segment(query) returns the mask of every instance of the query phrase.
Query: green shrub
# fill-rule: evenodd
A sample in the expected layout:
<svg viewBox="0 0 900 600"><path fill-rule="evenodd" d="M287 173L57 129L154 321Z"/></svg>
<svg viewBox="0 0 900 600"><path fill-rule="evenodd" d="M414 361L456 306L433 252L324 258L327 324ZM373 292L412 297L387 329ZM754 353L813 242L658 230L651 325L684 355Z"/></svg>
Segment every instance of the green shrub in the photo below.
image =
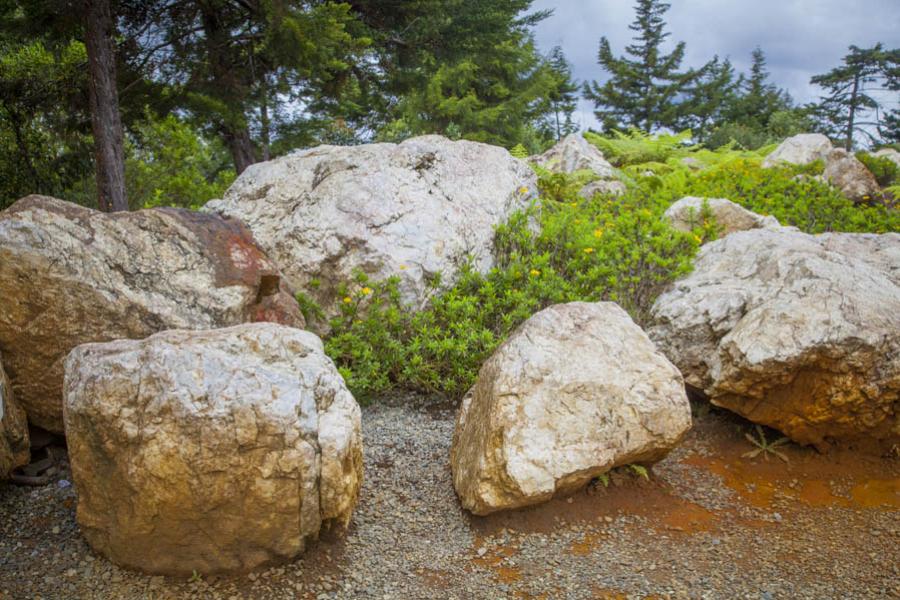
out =
<svg viewBox="0 0 900 600"><path fill-rule="evenodd" d="M758 158L737 157L696 173L683 169L663 176L640 179L637 185L659 196L659 202L671 203L685 196L714 197L727 198L757 213L774 216L784 225L791 225L811 233L836 231L881 233L900 230L900 211L880 205L870 206L856 205L826 183L814 178L823 169L820 163L799 167L783 167L762 169Z"/></svg>
<svg viewBox="0 0 900 600"><path fill-rule="evenodd" d="M627 134L613 131L614 137L610 138L601 136L592 132L585 133L584 138L602 151L606 159L615 166L624 166L652 162L664 163L671 158L678 158L689 155L694 147L690 146L691 132L687 131L672 135L666 134L656 134L650 135L634 130Z"/></svg>
<svg viewBox="0 0 900 600"><path fill-rule="evenodd" d="M898 211L882 206L857 206L814 177L822 171L821 163L798 168L761 169L761 161L769 147L756 151L681 149L682 137L669 135L663 142L635 134L616 138L609 145L631 178L628 192L620 197L598 195L590 199L579 198L579 190L590 177L583 173L563 175L538 169L542 200L529 210L517 213L495 231L495 267L485 275L465 267L455 284L444 290L436 280L428 307L414 314L401 304L398 277L376 282L360 274L340 290L336 310L324 311L305 296L298 298L305 313L313 324L327 312L339 314L328 323L325 345L355 395L363 402L394 387L458 396L470 388L481 365L512 330L537 311L552 304L573 301L617 301L640 325L646 324L653 301L668 283L688 272L699 245L716 237L717 227L707 207L698 212L695 229L688 233L674 231L661 216L671 203L685 196L722 197L810 232L835 231L900 231ZM696 158L705 167L695 172L680 162L686 155ZM648 160L642 163L630 163L638 156Z"/></svg>
<svg viewBox="0 0 900 600"><path fill-rule="evenodd" d="M857 152L856 156L867 168L874 176L881 187L885 188L896 184L900 184L900 168L891 160L885 157L875 156L865 152Z"/></svg>
<svg viewBox="0 0 900 600"><path fill-rule="evenodd" d="M577 198L578 178L550 175L540 178L545 200L531 210L517 213L496 231L496 266L485 276L465 267L455 285L435 295L426 309L414 314L401 304L397 278L374 282L360 273L342 292L337 302L339 315L330 321L325 350L335 361L353 393L362 401L395 387L460 396L471 386L482 363L515 327L542 308L559 302L615 300L640 323L646 321L651 302L667 283L689 271L692 257L710 228L688 233L675 231L660 217L668 205L642 190L615 199L598 195L589 200ZM307 314L311 314L308 298L302 298Z"/></svg>

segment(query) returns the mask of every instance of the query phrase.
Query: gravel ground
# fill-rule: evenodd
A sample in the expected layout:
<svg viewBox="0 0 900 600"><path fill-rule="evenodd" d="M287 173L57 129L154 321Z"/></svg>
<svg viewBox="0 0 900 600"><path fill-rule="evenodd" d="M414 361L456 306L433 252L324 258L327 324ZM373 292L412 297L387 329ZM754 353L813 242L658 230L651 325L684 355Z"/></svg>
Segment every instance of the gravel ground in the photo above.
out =
<svg viewBox="0 0 900 600"><path fill-rule="evenodd" d="M900 466L896 460L863 458L846 453L817 454L807 449L788 446L789 463L741 457L751 447L743 436L749 425L727 414L711 412L699 418L684 444L654 468L649 481L630 471L615 472L608 487L598 486L538 507L476 519L461 510L452 489L448 457L455 408L439 401L415 396L391 397L364 409L365 482L357 511L347 532L330 531L298 561L245 576L196 578L195 582L145 576L120 569L92 553L78 533L74 517L76 496L64 467L55 483L37 489L0 485L0 599L271 598L391 598L399 600L426 598L753 598L900 598Z"/></svg>

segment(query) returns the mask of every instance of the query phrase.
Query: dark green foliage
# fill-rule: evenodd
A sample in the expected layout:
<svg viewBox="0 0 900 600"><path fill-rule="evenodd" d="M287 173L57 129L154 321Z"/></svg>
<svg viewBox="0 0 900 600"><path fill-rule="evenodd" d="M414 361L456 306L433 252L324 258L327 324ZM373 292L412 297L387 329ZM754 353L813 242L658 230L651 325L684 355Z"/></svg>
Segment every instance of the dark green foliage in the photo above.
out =
<svg viewBox="0 0 900 600"><path fill-rule="evenodd" d="M882 233L900 231L900 211L880 205L866 206L856 205L830 186L812 177L823 169L821 163L799 168L761 168L759 159L735 158L703 170L693 175L678 171L661 177L641 179L641 187L648 186L661 196L660 201L672 202L685 196L716 197L727 198L757 213L774 216L781 224L795 226L808 233L820 233L830 231L867 232Z"/></svg>
<svg viewBox="0 0 900 600"><path fill-rule="evenodd" d="M891 186L896 184L900 184L900 168L891 160L885 157L875 156L865 152L857 152L856 156L868 169L875 177L878 183L882 188Z"/></svg>
<svg viewBox="0 0 900 600"><path fill-rule="evenodd" d="M547 61L557 80L556 88L549 93L550 113L545 116L539 127L546 138L553 140L558 140L567 135L575 132L579 129L572 120L572 116L577 106L578 94L580 87L572 78L571 66L564 56L561 47L557 46L552 49Z"/></svg>
<svg viewBox="0 0 900 600"><path fill-rule="evenodd" d="M135 125L126 145L126 177L130 208L135 209L156 206L177 206L189 208L198 208L211 199L221 196L235 177L228 152L217 138L208 139L200 135L193 127L171 115L160 120L148 113L146 120Z"/></svg>
<svg viewBox="0 0 900 600"><path fill-rule="evenodd" d="M677 96L701 75L702 71L679 71L685 52L685 42L679 42L669 55L661 53L661 46L670 34L664 31L666 24L663 17L670 5L659 0L636 0L636 20L628 27L636 33L633 44L626 46L626 56L616 58L606 37L601 38L597 61L610 76L606 83L590 82L584 85L584 96L595 103L597 118L603 123L604 131L638 129L649 133L661 127L675 127L682 110L678 106Z"/></svg>
<svg viewBox="0 0 900 600"><path fill-rule="evenodd" d="M87 59L84 45L79 42L71 42L53 50L40 40L22 45L8 43L0 46L0 209L4 208L22 196L32 193L59 195L65 190L91 173L91 144L89 118L81 108L86 101L84 66Z"/></svg>

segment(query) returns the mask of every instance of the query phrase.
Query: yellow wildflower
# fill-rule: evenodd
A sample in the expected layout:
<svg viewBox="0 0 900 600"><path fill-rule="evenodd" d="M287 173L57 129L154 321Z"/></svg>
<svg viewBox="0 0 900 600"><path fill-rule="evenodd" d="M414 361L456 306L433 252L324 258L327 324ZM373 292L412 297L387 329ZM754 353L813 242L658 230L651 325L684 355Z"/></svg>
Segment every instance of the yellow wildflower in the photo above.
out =
<svg viewBox="0 0 900 600"><path fill-rule="evenodd" d="M539 270L535 269L531 269L530 274L532 276L538 276L542 273Z"/></svg>
<svg viewBox="0 0 900 600"><path fill-rule="evenodd" d="M586 254L590 254L594 252L594 250L592 247L588 247L583 250L583 252Z"/></svg>
<svg viewBox="0 0 900 600"><path fill-rule="evenodd" d="M702 243L702 239L700 236L696 235L694 235L694 238L697 243Z"/></svg>
<svg viewBox="0 0 900 600"><path fill-rule="evenodd" d="M361 291L363 295L368 295L372 294L373 290L371 288L367 287L363 287Z"/></svg>
<svg viewBox="0 0 900 600"><path fill-rule="evenodd" d="M402 265L399 265L399 270L406 270L407 268L408 267L404 264L400 264Z"/></svg>
<svg viewBox="0 0 900 600"><path fill-rule="evenodd" d="M596 228L593 233L594 237L598 238L602 237L603 233L603 229L601 228Z"/></svg>
<svg viewBox="0 0 900 600"><path fill-rule="evenodd" d="M524 194L528 193L529 190L528 187L523 185L518 190L518 191L520 194Z"/></svg>
<svg viewBox="0 0 900 600"><path fill-rule="evenodd" d="M348 304L352 302L352 298L348 297L344 297L342 301L346 304Z"/></svg>
<svg viewBox="0 0 900 600"><path fill-rule="evenodd" d="M572 202L571 204L570 202L570 206L574 208L577 208L578 204L577 202Z"/></svg>

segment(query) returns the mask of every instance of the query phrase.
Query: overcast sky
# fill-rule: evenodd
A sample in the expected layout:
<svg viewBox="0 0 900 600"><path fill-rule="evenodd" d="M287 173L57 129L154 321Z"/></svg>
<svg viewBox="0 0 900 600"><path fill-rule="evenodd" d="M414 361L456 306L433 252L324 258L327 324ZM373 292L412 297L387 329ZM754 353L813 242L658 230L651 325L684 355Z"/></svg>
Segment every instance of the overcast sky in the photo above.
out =
<svg viewBox="0 0 900 600"><path fill-rule="evenodd" d="M753 47L759 45L766 54L772 81L785 88L801 103L817 99L820 91L809 83L810 77L837 66L851 44L866 48L881 40L889 48L900 47L900 0L668 0L672 7L667 14L670 48L677 40L687 43L685 64L698 67L716 54L730 58L738 72L747 72ZM627 28L634 18L634 0L534 0L534 10L552 9L555 13L536 27L536 40L542 52L547 53L553 46L560 45L573 66L574 76L581 81L605 78L596 60L600 36L608 37L616 55L622 55L634 32ZM575 118L584 129L597 125L590 103L582 100Z"/></svg>

